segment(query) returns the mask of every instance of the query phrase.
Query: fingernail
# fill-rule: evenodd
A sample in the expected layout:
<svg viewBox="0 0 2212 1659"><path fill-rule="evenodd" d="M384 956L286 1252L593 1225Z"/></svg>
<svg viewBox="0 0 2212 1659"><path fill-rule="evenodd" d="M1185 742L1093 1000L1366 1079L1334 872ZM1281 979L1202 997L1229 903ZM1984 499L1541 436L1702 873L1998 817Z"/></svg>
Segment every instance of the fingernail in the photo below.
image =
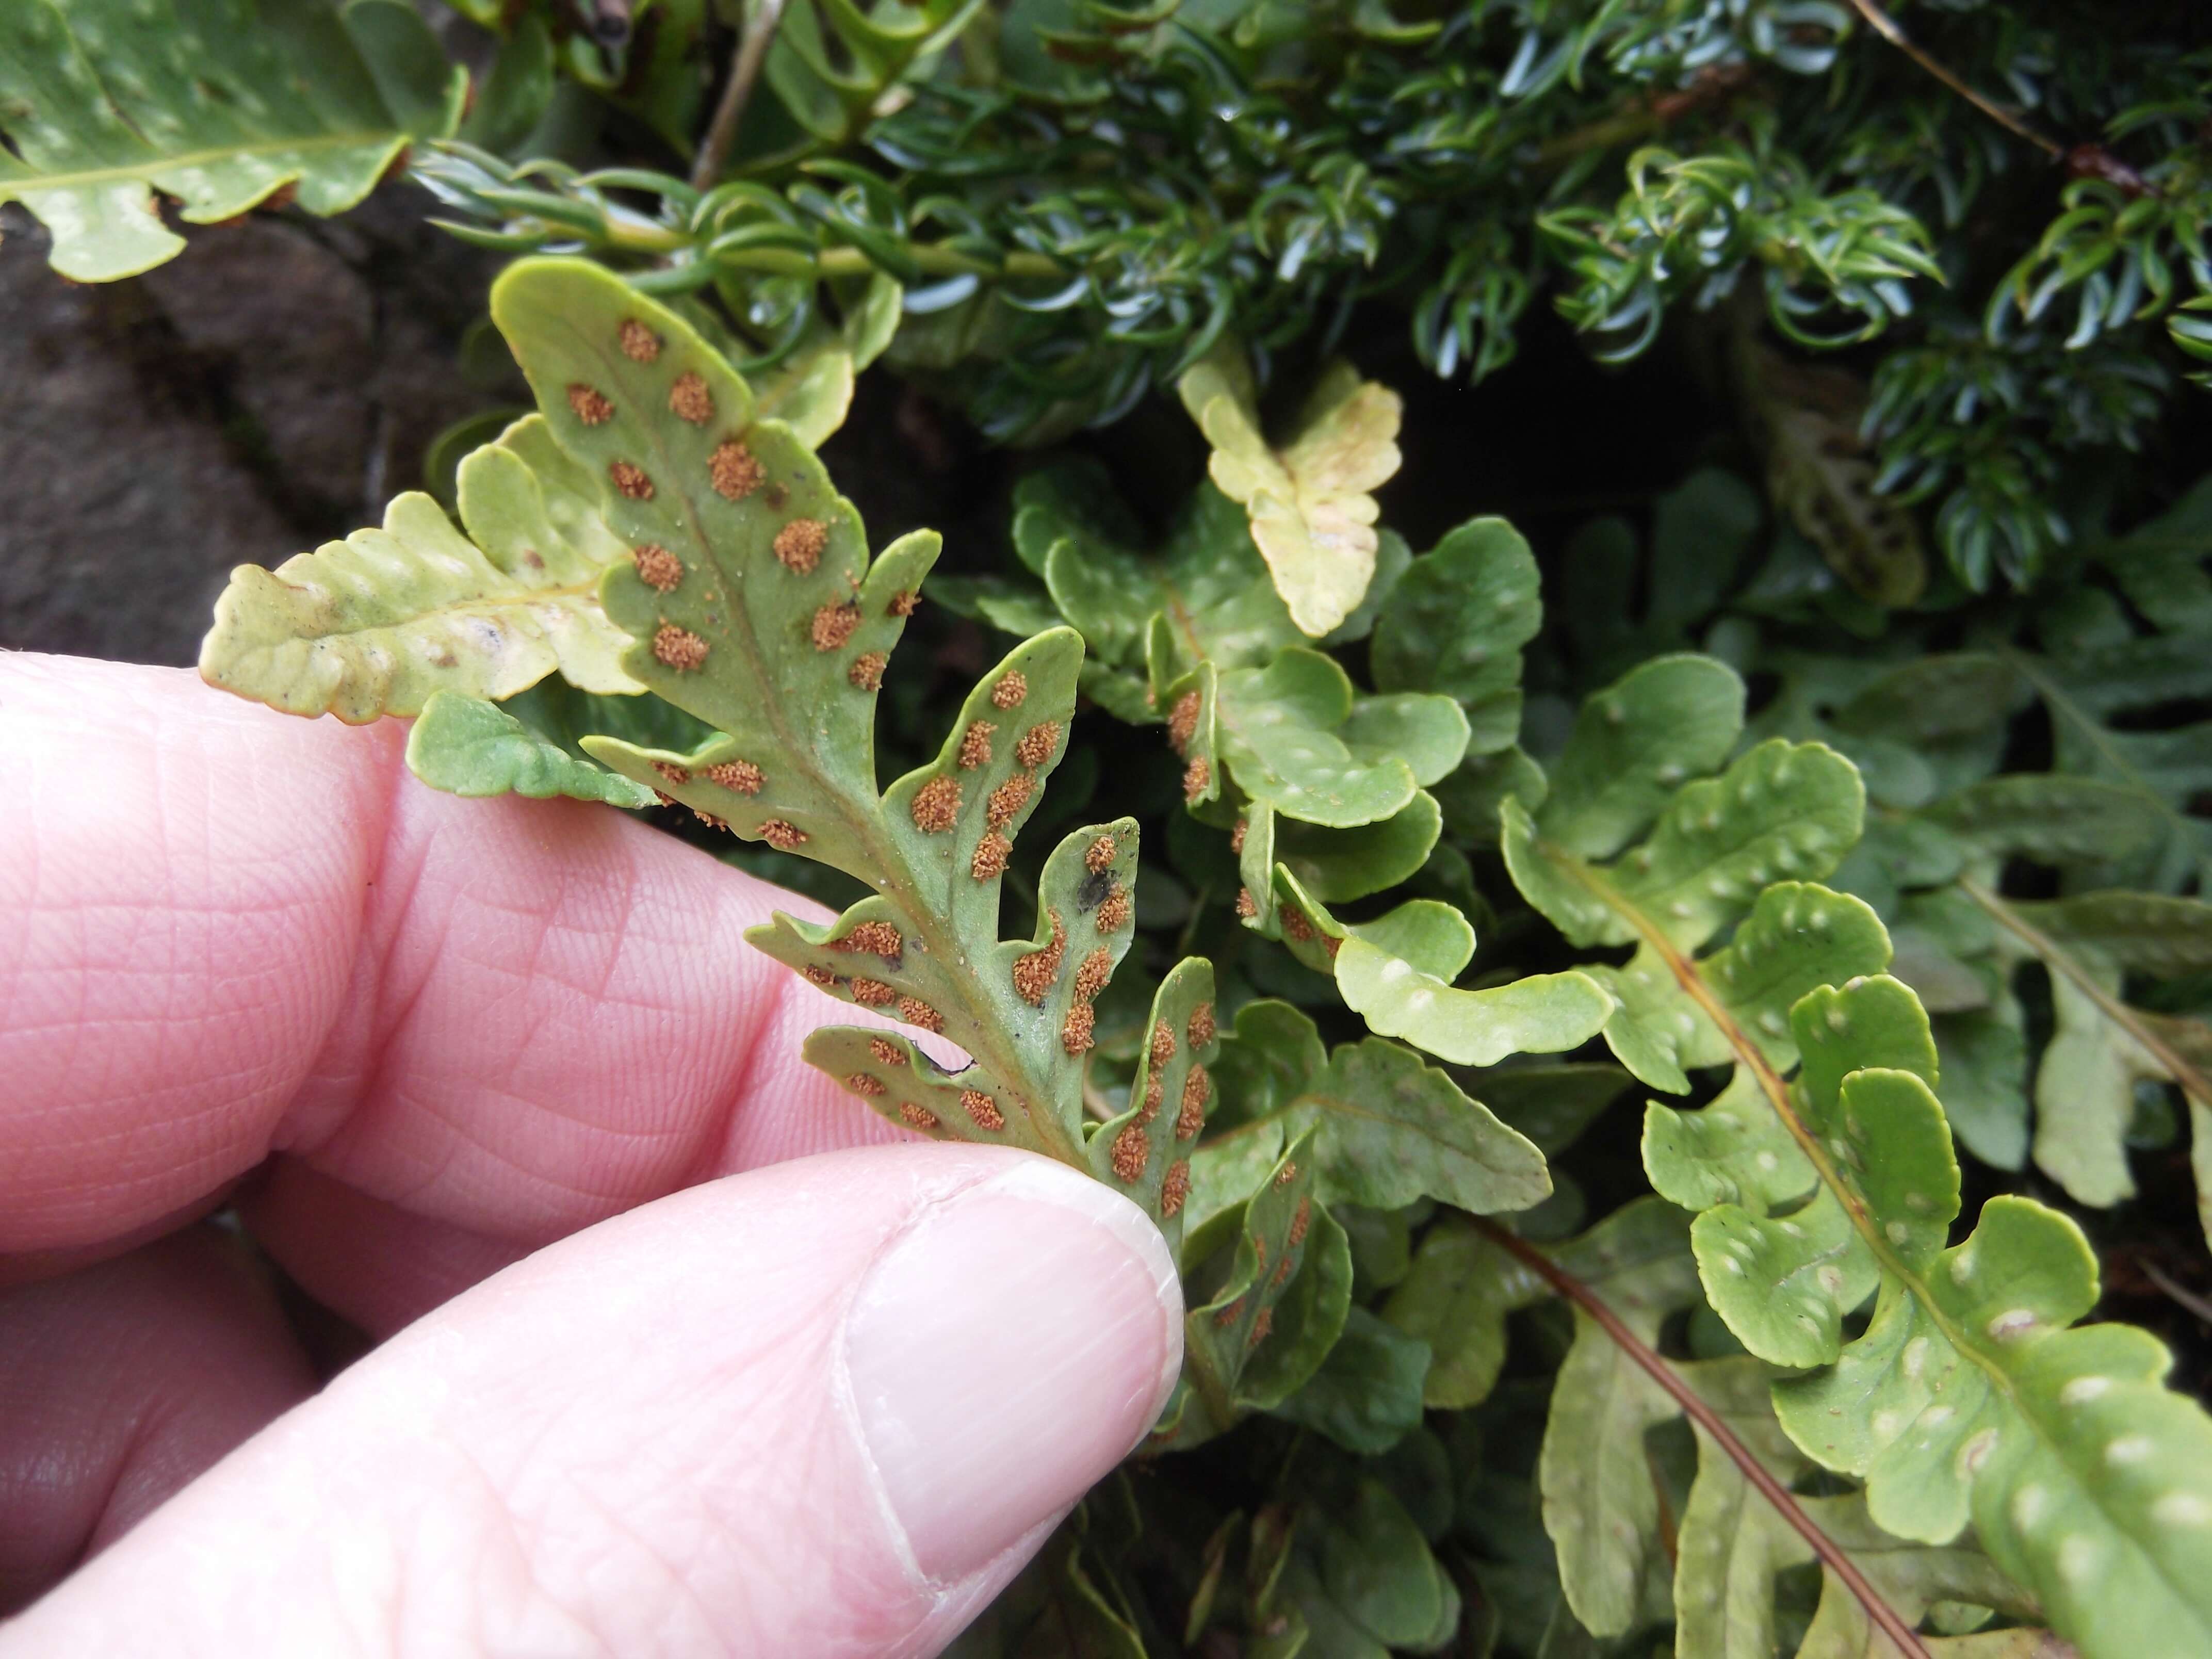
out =
<svg viewBox="0 0 2212 1659"><path fill-rule="evenodd" d="M847 1320L846 1361L866 1443L921 1573L933 1581L951 1582L973 1573L1078 1498L1140 1440L1163 1408L1182 1364L1181 1285L1164 1238L1136 1206L1081 1172L1036 1158L952 1197L925 1213L871 1271Z"/></svg>

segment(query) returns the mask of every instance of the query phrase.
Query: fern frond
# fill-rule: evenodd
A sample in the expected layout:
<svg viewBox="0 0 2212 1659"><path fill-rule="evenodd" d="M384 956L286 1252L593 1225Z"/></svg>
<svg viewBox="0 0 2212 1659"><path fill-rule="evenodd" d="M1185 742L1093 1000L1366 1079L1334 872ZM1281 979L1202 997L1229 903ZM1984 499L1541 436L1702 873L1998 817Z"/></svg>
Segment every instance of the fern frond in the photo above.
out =
<svg viewBox="0 0 2212 1659"><path fill-rule="evenodd" d="M185 243L161 222L155 192L177 199L185 219L203 224L231 218L289 189L306 211L335 215L359 203L416 139L451 134L459 119L467 82L413 9L392 0L353 0L344 7L308 0L17 0L0 15L0 201L19 200L53 233L52 267L75 280L100 283L140 273L175 256Z"/></svg>

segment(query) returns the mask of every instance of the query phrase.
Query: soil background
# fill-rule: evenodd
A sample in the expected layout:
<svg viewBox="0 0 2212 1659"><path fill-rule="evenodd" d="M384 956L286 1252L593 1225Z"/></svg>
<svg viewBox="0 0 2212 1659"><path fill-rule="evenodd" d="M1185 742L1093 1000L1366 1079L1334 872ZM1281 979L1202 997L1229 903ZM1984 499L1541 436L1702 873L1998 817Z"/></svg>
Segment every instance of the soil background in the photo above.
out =
<svg viewBox="0 0 2212 1659"><path fill-rule="evenodd" d="M208 227L176 224L191 246L142 277L78 285L50 270L46 232L17 205L0 211L0 647L185 665L192 662L228 570L242 562L270 565L380 520L392 495L422 485L424 453L439 432L465 416L527 402L526 388L483 323L487 290L502 261L425 223L432 198L402 181L335 221L289 209ZM1693 337L1620 372L1593 365L1547 308L1532 308L1522 359L1477 391L1430 376L1413 357L1402 314L1378 306L1357 312L1340 347L1407 398L1403 470L1382 491L1386 517L1419 550L1474 511L1506 514L1544 550L1591 512L1640 505L1731 440L1725 415L1705 399ZM1002 568L1010 483L1042 455L987 447L912 387L878 373L863 375L850 419L823 450L830 473L860 507L874 545L922 526L945 533L948 571ZM1123 422L1073 442L1115 467L1133 505L1163 520L1199 480L1203 459L1173 398L1155 393Z"/></svg>

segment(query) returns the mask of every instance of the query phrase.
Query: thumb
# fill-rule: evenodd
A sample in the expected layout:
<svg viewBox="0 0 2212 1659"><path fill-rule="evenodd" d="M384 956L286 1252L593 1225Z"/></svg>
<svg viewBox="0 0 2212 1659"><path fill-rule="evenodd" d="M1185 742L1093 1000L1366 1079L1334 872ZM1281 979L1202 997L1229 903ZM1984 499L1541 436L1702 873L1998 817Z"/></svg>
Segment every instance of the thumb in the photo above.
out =
<svg viewBox="0 0 2212 1659"><path fill-rule="evenodd" d="M1139 1440L1164 1402L1181 1361L1181 1292L1164 1242L1136 1207L1080 1173L1031 1156L981 1148L895 1146L798 1160L689 1190L594 1227L520 1262L422 1320L246 1444L3 1632L0 1656L158 1652L189 1655L927 1655L945 1645L1019 1566L1070 1505Z"/></svg>

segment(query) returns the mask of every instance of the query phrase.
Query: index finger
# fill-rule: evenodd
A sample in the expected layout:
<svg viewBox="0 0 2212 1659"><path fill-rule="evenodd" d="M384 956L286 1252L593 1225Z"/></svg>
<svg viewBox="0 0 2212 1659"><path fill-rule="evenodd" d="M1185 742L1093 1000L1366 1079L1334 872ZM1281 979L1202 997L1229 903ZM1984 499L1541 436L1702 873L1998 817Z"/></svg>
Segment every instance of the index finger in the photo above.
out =
<svg viewBox="0 0 2212 1659"><path fill-rule="evenodd" d="M839 1009L741 941L744 927L800 902L613 811L567 801L459 801L419 787L400 764L401 731L295 720L225 697L180 672L21 655L0 659L0 751L13 763L0 839L0 1253L69 1251L131 1237L200 1203L273 1152L292 1152L337 1180L444 1224L537 1243L710 1175L894 1133L798 1059L799 1037Z"/></svg>

